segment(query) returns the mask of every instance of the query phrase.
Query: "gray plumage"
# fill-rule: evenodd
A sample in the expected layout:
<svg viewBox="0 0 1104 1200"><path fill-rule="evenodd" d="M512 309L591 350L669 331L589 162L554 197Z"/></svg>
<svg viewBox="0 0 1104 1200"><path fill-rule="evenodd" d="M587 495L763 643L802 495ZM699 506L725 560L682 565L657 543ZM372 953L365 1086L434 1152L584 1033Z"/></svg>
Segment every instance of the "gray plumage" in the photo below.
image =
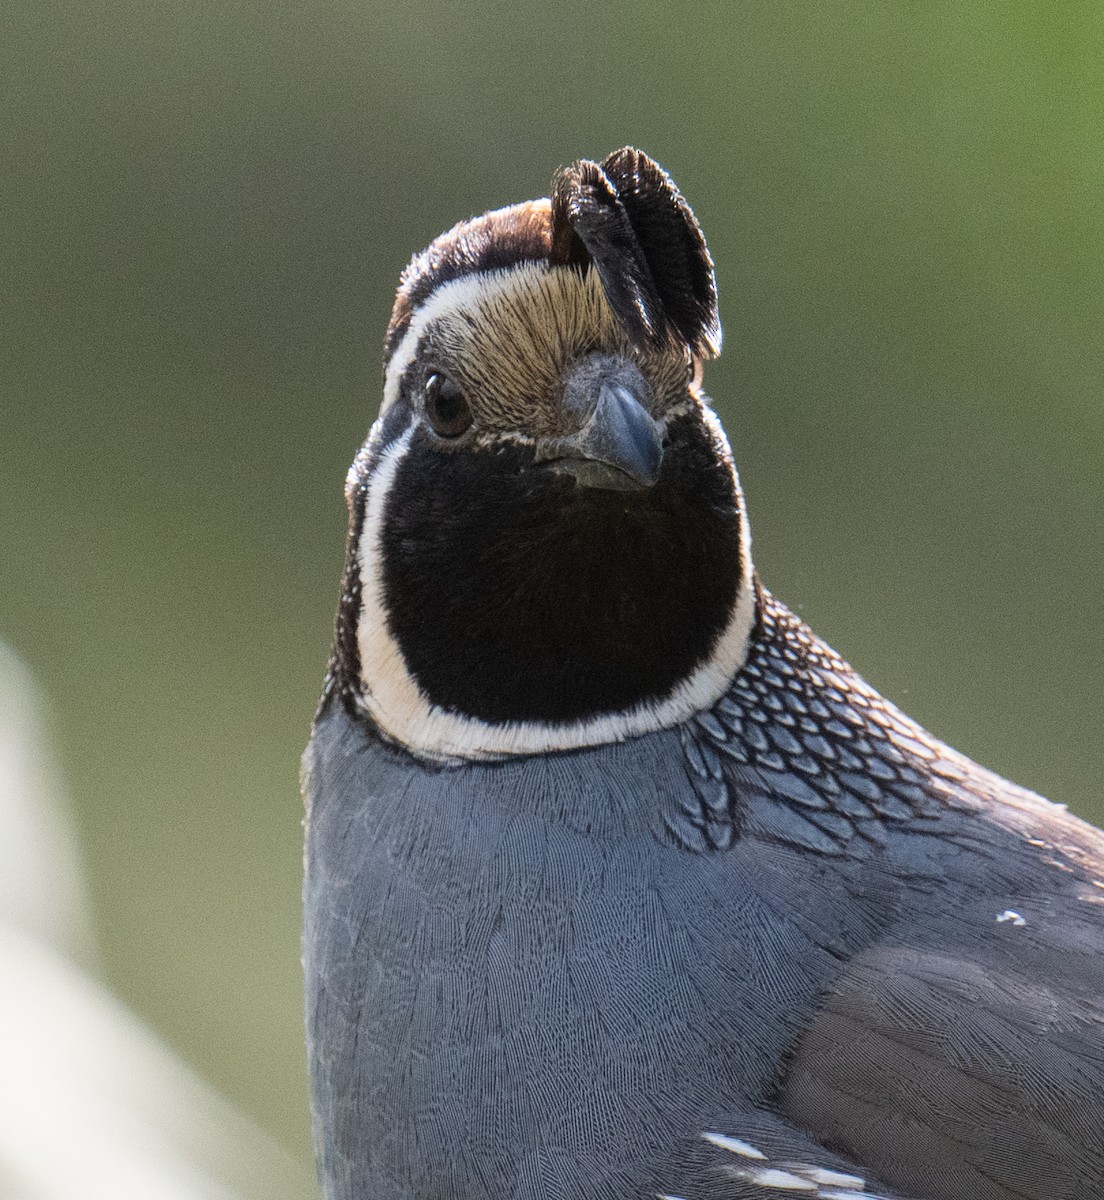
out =
<svg viewBox="0 0 1104 1200"><path fill-rule="evenodd" d="M763 1196L769 1192L730 1173L753 1165L703 1142L701 1132L728 1132L784 1163L810 1162L861 1176L886 1195L1073 1199L1104 1178L1104 977L1100 834L1046 802L1001 781L931 739L864 687L792 617L774 608L796 662L765 652L693 731L661 731L622 745L498 764L431 769L381 742L330 698L318 719L308 761L309 820L306 955L316 1127L329 1198L447 1196ZM763 751L731 739L766 670L793 681L792 700L761 723ZM810 757L815 773L764 758L779 744ZM892 765L896 778L850 790L874 759ZM863 751L860 763L840 762L829 736ZM918 1186L891 1194L877 1181L905 1176ZM825 1153L825 1144L852 1148L859 1162ZM734 798L701 801L708 783Z"/></svg>

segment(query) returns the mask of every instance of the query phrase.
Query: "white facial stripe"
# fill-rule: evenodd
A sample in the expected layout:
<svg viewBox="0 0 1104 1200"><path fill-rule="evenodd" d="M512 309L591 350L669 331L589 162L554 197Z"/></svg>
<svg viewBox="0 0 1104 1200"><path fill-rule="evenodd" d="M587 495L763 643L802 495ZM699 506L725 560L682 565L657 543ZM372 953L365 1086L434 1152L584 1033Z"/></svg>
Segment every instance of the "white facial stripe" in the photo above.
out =
<svg viewBox="0 0 1104 1200"><path fill-rule="evenodd" d="M385 450L368 483L364 519L357 553L361 584L361 609L357 630L364 708L375 723L390 737L417 755L440 760L485 760L607 744L676 725L719 700L744 661L756 614L751 574L750 535L746 516L741 515L741 573L735 605L710 657L667 697L620 711L561 725L530 721L495 724L449 712L433 704L420 690L388 625L382 581L382 532L386 498L413 436L413 426ZM731 455L718 419L705 408L710 430L730 464Z"/></svg>
<svg viewBox="0 0 1104 1200"><path fill-rule="evenodd" d="M398 399L402 376L415 359L422 336L432 323L457 313L469 312L478 304L516 289L525 277L544 275L548 267L538 263L527 263L512 267L462 276L441 285L416 310L408 327L387 364L380 414L381 419Z"/></svg>

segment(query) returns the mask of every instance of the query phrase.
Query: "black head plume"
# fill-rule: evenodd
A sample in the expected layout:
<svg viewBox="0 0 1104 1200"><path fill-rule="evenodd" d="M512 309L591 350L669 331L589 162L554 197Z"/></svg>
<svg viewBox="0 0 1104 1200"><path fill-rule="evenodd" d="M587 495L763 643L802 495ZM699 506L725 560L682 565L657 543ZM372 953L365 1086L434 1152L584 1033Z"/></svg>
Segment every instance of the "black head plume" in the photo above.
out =
<svg viewBox="0 0 1104 1200"><path fill-rule="evenodd" d="M697 219L671 179L652 158L628 146L607 156L600 165L585 159L558 173L553 183L550 261L562 265L595 266L612 309L634 342L655 347L674 334L698 357L712 357L719 353L721 337L713 265Z"/></svg>
<svg viewBox="0 0 1104 1200"><path fill-rule="evenodd" d="M662 303L649 267L626 212L612 184L599 165L589 160L582 160L556 174L552 189L552 237L550 261L559 265L595 266L611 307L633 342L656 349L666 340L667 326Z"/></svg>
<svg viewBox="0 0 1104 1200"><path fill-rule="evenodd" d="M614 186L648 264L669 322L698 356L715 357L720 351L721 335L713 264L702 232L694 214L667 173L643 152L627 147L607 155L600 166Z"/></svg>

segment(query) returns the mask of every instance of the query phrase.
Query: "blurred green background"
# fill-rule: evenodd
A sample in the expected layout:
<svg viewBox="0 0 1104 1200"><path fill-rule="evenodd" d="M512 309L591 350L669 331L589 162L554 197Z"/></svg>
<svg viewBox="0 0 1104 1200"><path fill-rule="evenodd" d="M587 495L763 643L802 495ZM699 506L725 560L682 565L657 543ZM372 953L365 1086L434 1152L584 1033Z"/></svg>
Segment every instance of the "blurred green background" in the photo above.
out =
<svg viewBox="0 0 1104 1200"><path fill-rule="evenodd" d="M906 710L979 760L1102 820L1104 641L1100 635L1104 437L1104 9L1097 3L605 3L242 3L13 0L0 35L3 299L0 439L0 630L32 666L54 707L54 732L76 805L109 979L214 1082L295 1151L308 1155L297 935L301 851L297 764L323 674L342 556L344 472L378 402L381 338L397 275L408 256L457 218L544 192L554 167L631 141L673 172L704 224L718 267L727 350L706 381L728 426L750 500L757 562L768 583Z"/></svg>

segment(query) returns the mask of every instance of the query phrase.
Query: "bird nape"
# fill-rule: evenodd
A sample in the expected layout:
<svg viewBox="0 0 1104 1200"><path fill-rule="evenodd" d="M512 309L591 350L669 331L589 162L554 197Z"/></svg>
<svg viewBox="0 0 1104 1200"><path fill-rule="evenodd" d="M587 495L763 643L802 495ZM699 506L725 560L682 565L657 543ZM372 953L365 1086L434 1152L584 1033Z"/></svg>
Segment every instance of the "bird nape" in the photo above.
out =
<svg viewBox="0 0 1104 1200"><path fill-rule="evenodd" d="M350 522L334 649L304 768L307 827L304 954L315 1141L326 1200L616 1200L660 1196L715 1200L802 1196L841 1200L1084 1200L1104 1193L1104 835L1049 802L993 775L926 733L876 692L761 585L752 567L746 509L727 440L701 389L701 364L721 347L713 267L698 223L669 176L645 154L629 148L558 172L550 196L461 222L404 270L386 338L383 406L346 482Z"/></svg>

